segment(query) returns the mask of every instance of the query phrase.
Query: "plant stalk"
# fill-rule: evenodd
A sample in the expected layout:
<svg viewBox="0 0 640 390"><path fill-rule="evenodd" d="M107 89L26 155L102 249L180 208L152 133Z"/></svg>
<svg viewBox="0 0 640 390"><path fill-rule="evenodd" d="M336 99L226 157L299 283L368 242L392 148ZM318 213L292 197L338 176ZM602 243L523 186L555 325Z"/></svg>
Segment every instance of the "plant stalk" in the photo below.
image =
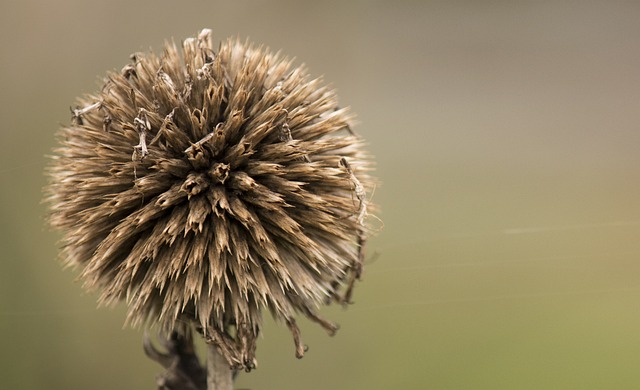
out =
<svg viewBox="0 0 640 390"><path fill-rule="evenodd" d="M212 343L207 343L207 390L233 390L233 371L230 367L225 357L220 352L216 346Z"/></svg>

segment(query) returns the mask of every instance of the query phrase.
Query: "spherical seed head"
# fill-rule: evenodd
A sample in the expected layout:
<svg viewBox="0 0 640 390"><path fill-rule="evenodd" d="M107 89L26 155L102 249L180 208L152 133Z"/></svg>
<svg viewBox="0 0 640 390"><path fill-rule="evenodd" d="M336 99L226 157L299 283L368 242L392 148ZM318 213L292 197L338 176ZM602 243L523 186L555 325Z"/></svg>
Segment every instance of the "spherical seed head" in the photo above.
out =
<svg viewBox="0 0 640 390"><path fill-rule="evenodd" d="M294 317L299 312L333 332L335 326L314 314L318 306L336 299L348 302L353 281L360 276L366 234L367 192L373 189L370 167L361 139L351 131L349 111L339 107L333 91L279 55L237 40L227 40L215 52L207 29L197 37L184 40L182 53L171 42L166 44L162 55L136 53L120 73L109 73L100 92L80 99L71 124L59 130L59 144L49 170L50 182L46 191L51 207L51 225L64 231L62 257L67 264L81 268L86 287L101 290L101 302L127 301L130 324L157 324L169 332L194 323L209 341L218 345L233 367L249 369L254 365L255 342L264 308L287 323L294 334L299 356L303 351Z"/></svg>

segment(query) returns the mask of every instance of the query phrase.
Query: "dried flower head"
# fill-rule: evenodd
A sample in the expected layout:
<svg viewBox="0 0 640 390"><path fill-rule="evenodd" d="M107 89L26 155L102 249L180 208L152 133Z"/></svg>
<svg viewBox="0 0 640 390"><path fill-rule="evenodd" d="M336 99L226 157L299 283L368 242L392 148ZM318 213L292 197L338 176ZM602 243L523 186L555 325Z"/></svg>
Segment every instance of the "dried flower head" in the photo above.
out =
<svg viewBox="0 0 640 390"><path fill-rule="evenodd" d="M47 189L52 225L64 231L62 257L67 264L81 268L86 287L101 290L101 302L127 301L129 323L160 324L165 331L176 331L194 324L208 341L218 346L233 368L253 368L255 344L264 308L286 323L294 334L298 357L304 352L294 318L299 312L333 332L337 327L315 315L318 307L333 300L349 301L353 282L361 273L368 201L365 193L373 188L370 166L360 138L350 130L350 112L339 107L334 92L318 79L310 80L304 68L292 68L292 61L250 44L228 39L214 52L208 30L203 30L198 37L184 40L182 54L173 43L166 43L162 56L136 53L120 73L109 73L101 92L81 98L70 126L60 129L58 146L49 171L51 181Z"/></svg>

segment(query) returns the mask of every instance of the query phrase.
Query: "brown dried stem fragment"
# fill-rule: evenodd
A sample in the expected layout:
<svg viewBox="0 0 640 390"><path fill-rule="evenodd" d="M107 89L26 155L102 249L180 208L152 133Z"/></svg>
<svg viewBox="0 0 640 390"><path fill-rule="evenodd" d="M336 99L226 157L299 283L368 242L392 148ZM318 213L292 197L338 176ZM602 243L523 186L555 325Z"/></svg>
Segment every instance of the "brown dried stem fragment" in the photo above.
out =
<svg viewBox="0 0 640 390"><path fill-rule="evenodd" d="M150 140L149 146L151 146L155 144L165 132L167 127L169 123L173 121L173 119L175 112L176 108L173 108L171 112L170 113L166 115L160 128L157 133L151 141Z"/></svg>
<svg viewBox="0 0 640 390"><path fill-rule="evenodd" d="M349 163L345 157L340 158L340 165L346 169L349 179L353 184L354 188L354 192L358 200L358 205L356 213L357 215L357 221L360 226L364 226L364 219L366 215L367 211L366 207L366 194L364 188L361 183L355 175Z"/></svg>
<svg viewBox="0 0 640 390"><path fill-rule="evenodd" d="M356 262L352 264L349 274L349 278L347 282L347 287L342 299L342 304L348 304L352 303L352 296L356 281L361 279L362 272L364 264L365 256L364 248L366 240L362 231L359 231L358 242L358 257Z"/></svg>
<svg viewBox="0 0 640 390"><path fill-rule="evenodd" d="M81 108L77 108L75 109L71 108L72 116L72 122L78 125L83 125L83 115L84 115L96 109L100 109L102 105L102 101L98 101L88 106Z"/></svg>
<svg viewBox="0 0 640 390"><path fill-rule="evenodd" d="M303 344L301 337L301 333L299 328L296 323L296 322L293 318L289 318L285 321L290 330L292 334L294 342L296 349L296 357L300 359L304 356L304 353L308 350L307 346Z"/></svg>
<svg viewBox="0 0 640 390"><path fill-rule="evenodd" d="M311 320L319 324L328 332L330 336L334 336L339 329L339 325L338 325L319 316L315 312L308 308L305 308L304 311L305 315Z"/></svg>
<svg viewBox="0 0 640 390"><path fill-rule="evenodd" d="M206 378L206 371L200 364L196 355L190 331L185 335L181 335L176 332L172 332L168 338L160 338L159 342L166 350L166 352L160 352L152 343L149 335L145 334L143 343L144 351L147 356L161 365L167 370L157 377L156 383L159 390L203 390L207 389Z"/></svg>
<svg viewBox="0 0 640 390"><path fill-rule="evenodd" d="M143 108L140 108L138 116L134 120L134 124L139 136L139 144L134 146L134 151L132 155L132 161L141 161L149 154L146 142L146 138L147 132L151 130L151 126L147 115L147 111Z"/></svg>

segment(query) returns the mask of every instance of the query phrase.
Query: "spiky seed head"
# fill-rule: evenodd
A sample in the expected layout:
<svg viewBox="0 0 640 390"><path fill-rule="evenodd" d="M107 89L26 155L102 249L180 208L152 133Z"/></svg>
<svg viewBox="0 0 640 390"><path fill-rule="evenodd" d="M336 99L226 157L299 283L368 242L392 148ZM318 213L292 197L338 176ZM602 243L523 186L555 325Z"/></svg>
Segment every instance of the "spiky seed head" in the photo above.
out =
<svg viewBox="0 0 640 390"><path fill-rule="evenodd" d="M162 55L136 53L122 71L109 73L100 92L80 98L70 125L58 131L59 144L49 168L50 183L46 190L51 209L50 224L63 231L62 261L79 268L86 287L101 291L101 302L127 301L129 324L158 324L166 331L176 331L194 324L208 341L216 344L234 368L251 369L254 365L255 340L260 328L262 313L265 308L288 325L294 336L299 357L304 350L294 318L299 312L333 332L337 327L314 314L319 305L335 300L348 301L354 280L360 277L364 244L368 231L364 221L368 208L367 192L372 189L371 166L361 139L351 131L349 110L339 107L334 91L317 79L310 79L304 67L292 67L292 61L259 47L233 39L223 42L215 52L208 29L196 37L184 40L181 53L173 42L166 44Z"/></svg>

